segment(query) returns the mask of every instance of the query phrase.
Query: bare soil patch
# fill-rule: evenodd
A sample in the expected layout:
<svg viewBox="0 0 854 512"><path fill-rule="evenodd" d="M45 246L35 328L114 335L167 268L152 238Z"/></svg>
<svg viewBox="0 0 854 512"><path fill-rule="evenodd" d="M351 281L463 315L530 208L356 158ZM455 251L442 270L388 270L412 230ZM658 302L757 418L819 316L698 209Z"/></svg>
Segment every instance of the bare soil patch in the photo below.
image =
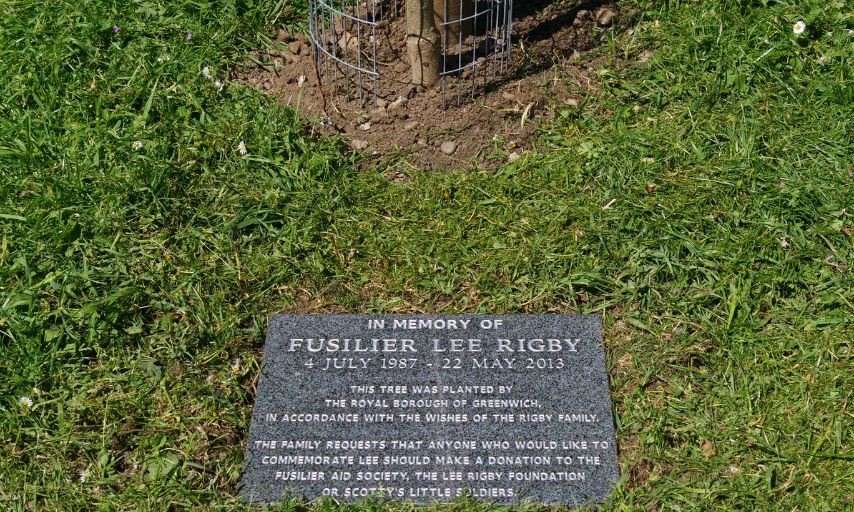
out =
<svg viewBox="0 0 854 512"><path fill-rule="evenodd" d="M410 71L406 54L403 17L393 18L378 26L377 37L390 43L378 45L377 61L382 64L375 107L372 94L364 96L360 103L357 89L351 89L351 98L336 93L332 84L322 83L319 89L311 54L311 45L305 35L279 31L275 36L275 49L253 51L251 60L232 72L231 81L248 84L276 97L281 104L297 109L300 116L313 120L314 130L320 134L341 133L360 157L362 169L382 165L390 179L404 179L414 171L477 168L497 168L537 145L537 123L566 108L579 105L586 95L597 95L599 88L593 71L602 61L589 53L607 41L607 31L623 29L629 18L615 5L594 2L574 5L520 5L514 13L512 50L505 72L479 84L472 99L471 88L461 90L458 106L456 82L451 80L426 89L409 83Z"/></svg>

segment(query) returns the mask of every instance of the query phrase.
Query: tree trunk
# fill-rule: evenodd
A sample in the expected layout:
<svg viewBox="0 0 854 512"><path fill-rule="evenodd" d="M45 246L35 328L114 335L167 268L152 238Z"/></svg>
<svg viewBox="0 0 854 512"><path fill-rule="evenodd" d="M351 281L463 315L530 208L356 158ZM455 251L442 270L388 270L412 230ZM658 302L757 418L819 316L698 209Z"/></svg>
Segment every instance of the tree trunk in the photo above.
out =
<svg viewBox="0 0 854 512"><path fill-rule="evenodd" d="M437 26L442 37L442 44L448 48L457 47L461 39L464 40L472 34L473 20L457 21L472 15L474 11L474 4L473 0L433 0L434 16L436 26ZM443 21L447 23L444 26Z"/></svg>
<svg viewBox="0 0 854 512"><path fill-rule="evenodd" d="M413 83L428 86L436 83L440 75L441 38L434 21L434 15L433 0L406 0L406 43L411 66Z"/></svg>

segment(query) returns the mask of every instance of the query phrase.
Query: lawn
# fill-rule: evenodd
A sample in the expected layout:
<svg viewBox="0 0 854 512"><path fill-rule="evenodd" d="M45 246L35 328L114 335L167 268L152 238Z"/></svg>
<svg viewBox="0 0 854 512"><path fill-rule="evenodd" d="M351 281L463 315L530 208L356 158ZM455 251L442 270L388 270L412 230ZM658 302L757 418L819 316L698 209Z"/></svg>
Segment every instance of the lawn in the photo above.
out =
<svg viewBox="0 0 854 512"><path fill-rule="evenodd" d="M7 510L249 510L236 496L267 320L272 313L602 313L623 479L604 510L854 510L854 40L853 2L656 2L632 0L619 5L631 20L632 31L610 31L607 43L580 58L595 61L598 81L580 105L552 105L559 115L540 121L538 146L496 171L416 172L400 183L385 179L381 169L360 171L344 140L312 137L312 124L254 89L229 81L229 73L278 28L304 25L304 6L266 0L208 1L3 0L0 38L0 306L0 508ZM339 510L412 510L408 504L366 502ZM454 510L487 510L488 504L458 502ZM280 509L305 507L288 501Z"/></svg>

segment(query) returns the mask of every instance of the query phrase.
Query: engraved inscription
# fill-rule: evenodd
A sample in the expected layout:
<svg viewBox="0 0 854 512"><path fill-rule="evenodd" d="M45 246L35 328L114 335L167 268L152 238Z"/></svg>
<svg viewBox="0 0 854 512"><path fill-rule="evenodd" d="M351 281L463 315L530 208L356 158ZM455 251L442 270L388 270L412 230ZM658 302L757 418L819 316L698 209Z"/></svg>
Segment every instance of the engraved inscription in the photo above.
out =
<svg viewBox="0 0 854 512"><path fill-rule="evenodd" d="M618 478L615 441L601 341L601 319L592 316L572 315L441 316L330 317L282 315L271 323L247 451L242 495L249 501L276 501L288 493L311 499L322 495L348 501L379 495L422 503L449 501L462 495L508 504L528 499L550 503L578 503L606 498Z"/></svg>

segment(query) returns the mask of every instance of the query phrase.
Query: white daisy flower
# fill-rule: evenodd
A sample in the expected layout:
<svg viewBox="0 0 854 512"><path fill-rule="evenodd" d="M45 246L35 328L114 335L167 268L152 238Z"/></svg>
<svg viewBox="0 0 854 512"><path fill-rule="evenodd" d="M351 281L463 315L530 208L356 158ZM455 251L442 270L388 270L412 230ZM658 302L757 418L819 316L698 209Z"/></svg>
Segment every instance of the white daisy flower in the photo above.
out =
<svg viewBox="0 0 854 512"><path fill-rule="evenodd" d="M172 83L174 84L167 86L167 90L171 92L176 92L178 87L176 83Z"/></svg>
<svg viewBox="0 0 854 512"><path fill-rule="evenodd" d="M660 28L660 24L658 20L655 20L653 23L652 27L655 29L656 29Z"/></svg>
<svg viewBox="0 0 854 512"><path fill-rule="evenodd" d="M237 147L237 150L241 153L239 154L243 155L247 154L247 150L245 145L243 141L240 141L240 142Z"/></svg>
<svg viewBox="0 0 854 512"><path fill-rule="evenodd" d="M218 80L217 79L214 83L215 87L217 88L217 92L221 92L224 87L224 84Z"/></svg>
<svg viewBox="0 0 854 512"><path fill-rule="evenodd" d="M212 72L208 66L204 67L202 71L202 75L209 79L213 78L213 76Z"/></svg>
<svg viewBox="0 0 854 512"><path fill-rule="evenodd" d="M141 142L137 140L132 143L132 146L134 150L138 150L142 148L143 146Z"/></svg>
<svg viewBox="0 0 854 512"><path fill-rule="evenodd" d="M157 61L160 63L169 61L172 58L168 55L163 55L159 57L158 56Z"/></svg>
<svg viewBox="0 0 854 512"><path fill-rule="evenodd" d="M90 472L87 470L85 470L81 472L80 477L80 482L84 484L90 475Z"/></svg>
<svg viewBox="0 0 854 512"><path fill-rule="evenodd" d="M819 59L819 63L823 66L829 64L831 61L831 57L824 55L822 55Z"/></svg>
<svg viewBox="0 0 854 512"><path fill-rule="evenodd" d="M740 474L742 472L741 468L738 467L734 465L731 465L729 468L729 472L734 475Z"/></svg>
<svg viewBox="0 0 854 512"><path fill-rule="evenodd" d="M804 21L800 20L793 25L793 30L794 34L798 35L802 34L805 30L806 27Z"/></svg>
<svg viewBox="0 0 854 512"><path fill-rule="evenodd" d="M240 359L239 357L235 359L235 360L231 367L230 366L231 373L235 374L238 373L240 366Z"/></svg>
<svg viewBox="0 0 854 512"><path fill-rule="evenodd" d="M18 403L20 407L24 409L28 409L33 407L33 403L32 399L26 396L23 396L19 398Z"/></svg>
<svg viewBox="0 0 854 512"><path fill-rule="evenodd" d="M833 32L832 31L828 31L827 33L828 37L832 37L833 36Z"/></svg>
<svg viewBox="0 0 854 512"><path fill-rule="evenodd" d="M784 236L779 239L780 245L781 248L785 249L790 247L790 243L787 238L787 237Z"/></svg>

